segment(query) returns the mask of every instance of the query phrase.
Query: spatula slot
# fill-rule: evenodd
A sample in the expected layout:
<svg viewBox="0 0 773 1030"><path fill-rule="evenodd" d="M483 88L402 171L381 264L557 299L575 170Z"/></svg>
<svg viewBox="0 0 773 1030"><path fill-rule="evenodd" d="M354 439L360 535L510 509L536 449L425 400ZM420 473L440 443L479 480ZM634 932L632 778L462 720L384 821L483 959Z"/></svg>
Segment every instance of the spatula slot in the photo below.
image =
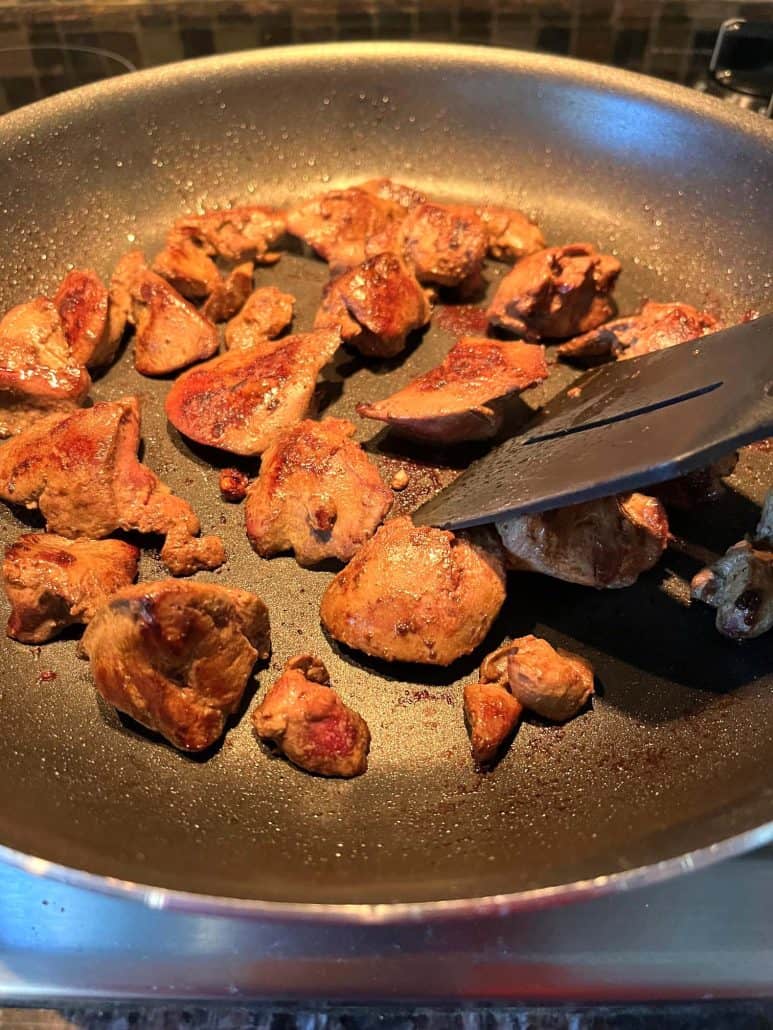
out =
<svg viewBox="0 0 773 1030"><path fill-rule="evenodd" d="M674 397L661 399L655 403L610 416L606 418L591 420L582 424L563 427L552 432L535 435L523 441L524 445L529 445L602 427L650 413L699 397L714 391L723 385L723 381L718 381L700 388L680 394Z"/></svg>

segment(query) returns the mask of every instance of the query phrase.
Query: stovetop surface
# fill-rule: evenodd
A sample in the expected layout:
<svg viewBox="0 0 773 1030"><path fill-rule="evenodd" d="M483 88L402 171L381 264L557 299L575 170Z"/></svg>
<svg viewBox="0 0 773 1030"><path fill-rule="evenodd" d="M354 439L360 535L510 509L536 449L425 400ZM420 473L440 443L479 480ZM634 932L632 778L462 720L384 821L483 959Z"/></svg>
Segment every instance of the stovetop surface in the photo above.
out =
<svg viewBox="0 0 773 1030"><path fill-rule="evenodd" d="M773 997L773 847L662 884L580 903L484 921L389 927L349 927L202 916L147 908L139 903L58 884L0 864L0 1003L62 1005L85 999L216 1000L238 1005L257 1000L296 999L473 1002L618 1002ZM274 3L267 0L211 0L204 2L49 3L0 1L0 113L73 86L172 60L263 45L361 38L415 38L494 44L563 53L642 71L720 94L707 72L719 22L738 13L773 21L773 3L633 2L629 0L567 0L561 3L508 0L385 3L325 2ZM725 93L731 101L754 107L754 100Z"/></svg>

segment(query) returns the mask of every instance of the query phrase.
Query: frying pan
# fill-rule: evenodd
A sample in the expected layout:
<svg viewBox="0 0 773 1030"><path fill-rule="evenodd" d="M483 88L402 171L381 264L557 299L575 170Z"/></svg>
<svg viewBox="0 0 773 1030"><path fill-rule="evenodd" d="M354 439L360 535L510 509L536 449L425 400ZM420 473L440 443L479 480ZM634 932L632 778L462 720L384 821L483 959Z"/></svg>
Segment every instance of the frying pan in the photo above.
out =
<svg viewBox="0 0 773 1030"><path fill-rule="evenodd" d="M302 570L289 558L261 561L246 544L242 511L219 500L216 469L235 463L225 455L191 446L164 422L162 403L169 383L140 378L126 353L94 386L94 397L142 396L146 461L197 508L206 532L222 532L231 558L222 572L199 577L258 591L272 612L274 656L258 674L222 745L201 758L183 756L99 702L72 637L37 649L3 642L0 699L0 836L5 860L77 883L130 893L154 904L296 916L380 920L516 908L649 881L771 839L773 823L773 655L770 636L738 646L716 634L710 609L687 605L686 581L698 566L686 553L671 552L630 590L598 592L534 575L511 576L507 605L481 650L448 669L381 664L335 646L318 626L318 603L334 569ZM765 120L662 82L557 58L464 47L368 44L270 50L171 66L89 87L19 111L0 122L0 298L4 308L52 287L71 264L91 265L105 276L130 244L153 253L170 221L183 210L236 200L283 204L330 186L390 174L444 197L519 204L538 216L550 241L590 240L620 256L624 266L617 301L624 312L646 297L687 300L732 319L769 306L773 228L773 133ZM599 694L592 710L561 728L527 720L496 772L482 776L472 767L461 712L461 690L486 652L506 637L530 632L588 656L598 670ZM370 770L354 782L327 781L303 774L256 744L245 713L288 657L304 649L322 656L340 693L368 720L373 736ZM447 310L404 358L379 365L341 350L320 389L320 410L351 418L386 475L407 466L412 484L397 500L397 511L413 508L479 451L410 449L353 415L355 400L381 397L441 359L465 313ZM771 452L746 450L724 501L673 520L673 529L693 547L722 551L754 526L765 486L773 482ZM327 270L293 246L277 267L257 274L298 296L297 327L309 327ZM573 375L557 364L545 390L524 396L523 407L534 407ZM2 512L3 543L36 522L32 515ZM144 551L142 578L163 574L153 549ZM492 264L486 273L493 289L504 267Z"/></svg>

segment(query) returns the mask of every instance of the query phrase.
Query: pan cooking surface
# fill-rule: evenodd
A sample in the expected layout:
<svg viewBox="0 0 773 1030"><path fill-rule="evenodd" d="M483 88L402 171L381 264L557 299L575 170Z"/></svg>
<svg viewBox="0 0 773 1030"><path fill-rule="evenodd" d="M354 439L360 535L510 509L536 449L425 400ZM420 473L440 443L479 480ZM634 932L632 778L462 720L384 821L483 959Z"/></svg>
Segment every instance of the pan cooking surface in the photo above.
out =
<svg viewBox="0 0 773 1030"><path fill-rule="evenodd" d="M318 622L319 600L335 569L303 570L290 558L259 560L245 538L242 507L220 501L217 470L234 464L254 475L258 464L187 444L162 416L168 382L142 378L126 352L91 391L100 400L137 392L143 403L144 459L200 513L204 531L223 535L230 558L221 571L197 577L256 591L272 612L273 657L257 676L221 747L204 757L183 756L102 704L91 685L87 664L75 656L77 635L39 648L1 643L0 844L81 870L152 885L232 898L301 903L415 902L516 893L650 865L763 825L772 815L773 714L770 636L738 646L716 634L710 609L686 604L694 561L673 551L632 589L599 592L532 575L510 576L507 603L482 649L448 669L387 665L341 648L326 638ZM618 254L625 268L616 298L625 312L646 295L710 306L729 319L762 307L771 287L764 242L773 228L764 197L773 188L769 129L666 86L567 62L460 49L381 47L274 52L189 64L90 89L87 102L63 97L0 122L0 156L12 182L0 211L0 298L3 308L53 286L72 262L104 273L131 244L153 254L174 214L202 204L241 199L280 203L361 178L388 174L450 198L518 203L537 214L551 243L586 238ZM592 660L602 685L592 711L558 728L528 718L503 761L489 776L473 771L461 708L462 686L501 639L535 632ZM366 718L373 736L369 771L350 783L309 777L257 745L245 713L291 655L307 649L323 658L342 697ZM404 358L378 364L342 350L324 375L319 398L324 413L352 418L388 482L396 468L407 467L412 483L396 500L396 511L416 507L479 451L408 448L354 414L355 401L380 398L439 361L454 341L454 316L444 316ZM745 452L722 503L671 522L675 533L720 552L752 528L773 470L772 452L753 447ZM273 269L259 269L257 283L275 283L298 297L296 328L309 328L327 271L296 248ZM40 520L2 511L3 545ZM532 406L564 385L572 373L556 365L547 386L522 398ZM164 575L152 547L144 551L141 579ZM490 290L507 267L488 265ZM743 168L742 199L730 188ZM711 154L711 171L701 172L701 158Z"/></svg>

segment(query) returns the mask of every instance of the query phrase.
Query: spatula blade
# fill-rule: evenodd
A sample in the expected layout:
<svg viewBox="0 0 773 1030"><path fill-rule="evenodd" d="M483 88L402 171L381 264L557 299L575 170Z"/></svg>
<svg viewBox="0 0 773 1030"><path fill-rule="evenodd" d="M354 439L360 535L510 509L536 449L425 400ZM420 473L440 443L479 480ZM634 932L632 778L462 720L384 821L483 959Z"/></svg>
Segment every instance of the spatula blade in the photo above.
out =
<svg viewBox="0 0 773 1030"><path fill-rule="evenodd" d="M691 342L634 359L612 363L591 371L554 399L526 430L493 450L412 515L416 524L457 528L490 522L500 517L556 508L669 480L714 461L739 446L773 434L773 315L768 315Z"/></svg>

